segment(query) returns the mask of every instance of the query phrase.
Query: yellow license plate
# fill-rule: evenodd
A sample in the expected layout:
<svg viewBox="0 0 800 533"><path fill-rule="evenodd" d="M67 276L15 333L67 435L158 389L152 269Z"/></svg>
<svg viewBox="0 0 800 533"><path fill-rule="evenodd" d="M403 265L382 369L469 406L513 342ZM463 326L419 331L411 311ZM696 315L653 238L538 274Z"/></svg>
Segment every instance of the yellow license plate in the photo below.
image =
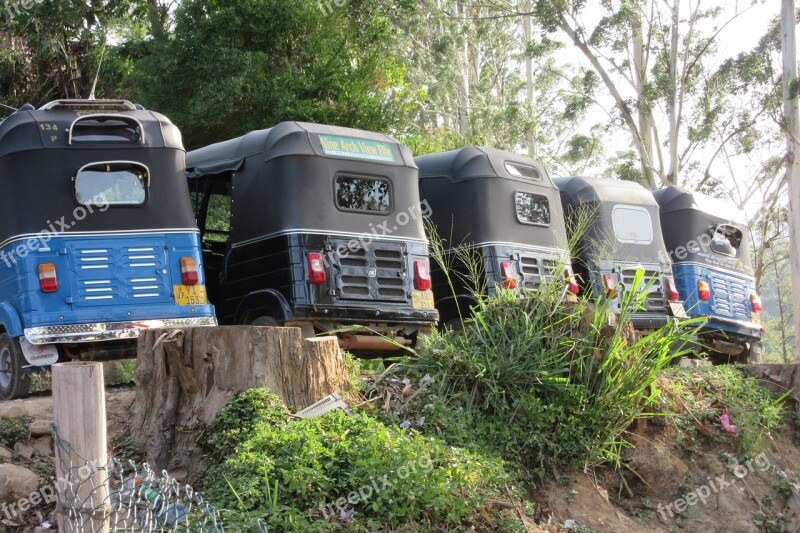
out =
<svg viewBox="0 0 800 533"><path fill-rule="evenodd" d="M190 286L184 285L174 285L174 291L175 301L177 305L187 306L190 305L203 305L207 303L206 289L204 285L194 285Z"/></svg>
<svg viewBox="0 0 800 533"><path fill-rule="evenodd" d="M751 312L751 322L754 324L760 325L761 323L760 312Z"/></svg>
<svg viewBox="0 0 800 533"><path fill-rule="evenodd" d="M412 293L412 307L415 309L434 309L434 300L432 291L423 291L413 290Z"/></svg>

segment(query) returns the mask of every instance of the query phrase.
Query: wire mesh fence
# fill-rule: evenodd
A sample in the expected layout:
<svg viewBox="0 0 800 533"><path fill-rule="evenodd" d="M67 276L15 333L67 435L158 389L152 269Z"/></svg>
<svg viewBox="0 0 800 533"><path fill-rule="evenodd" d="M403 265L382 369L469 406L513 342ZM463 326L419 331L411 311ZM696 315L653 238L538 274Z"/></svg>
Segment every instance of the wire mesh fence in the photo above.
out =
<svg viewBox="0 0 800 533"><path fill-rule="evenodd" d="M225 532L218 511L197 492L188 485L180 483L165 471L157 473L146 464L138 465L131 461L121 461L112 457L104 464L98 464L78 454L69 442L60 439L54 426L53 436L56 455L58 478L56 484L57 501L61 518L60 531L64 533L113 532ZM259 531L266 532L261 522L258 527Z"/></svg>

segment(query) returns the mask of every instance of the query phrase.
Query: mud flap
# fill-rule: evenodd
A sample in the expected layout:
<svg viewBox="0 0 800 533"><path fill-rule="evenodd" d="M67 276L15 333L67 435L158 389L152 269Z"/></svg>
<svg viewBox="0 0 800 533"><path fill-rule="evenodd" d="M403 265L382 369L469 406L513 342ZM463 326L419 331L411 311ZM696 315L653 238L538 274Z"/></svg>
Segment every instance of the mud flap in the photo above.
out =
<svg viewBox="0 0 800 533"><path fill-rule="evenodd" d="M56 363L59 357L57 346L54 344L35 345L29 342L25 337L21 337L19 341L24 356L29 365L38 367L45 366L49 366Z"/></svg>

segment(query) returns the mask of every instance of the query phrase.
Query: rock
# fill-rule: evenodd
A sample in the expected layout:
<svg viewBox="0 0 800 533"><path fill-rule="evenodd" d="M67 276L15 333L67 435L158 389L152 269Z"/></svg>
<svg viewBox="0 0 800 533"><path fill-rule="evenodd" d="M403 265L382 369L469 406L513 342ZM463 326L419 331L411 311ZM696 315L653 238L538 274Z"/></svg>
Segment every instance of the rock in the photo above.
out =
<svg viewBox="0 0 800 533"><path fill-rule="evenodd" d="M52 528L42 527L43 526L38 526L34 528L34 533L48 533L54 531Z"/></svg>
<svg viewBox="0 0 800 533"><path fill-rule="evenodd" d="M20 456L29 459L32 457L34 450L32 447L22 443L23 442L17 442L14 446L14 451Z"/></svg>
<svg viewBox="0 0 800 533"><path fill-rule="evenodd" d="M23 400L17 400L4 402L0 402L0 419L19 418L19 417L28 416L35 420L48 420L53 418L53 405L51 397L41 397L39 398L30 398Z"/></svg>
<svg viewBox="0 0 800 533"><path fill-rule="evenodd" d="M52 448L52 437L46 435L38 438L33 441L33 448L35 452L42 456L48 457L53 455Z"/></svg>
<svg viewBox="0 0 800 533"><path fill-rule="evenodd" d="M13 456L13 451L4 446L0 445L0 458L7 459L11 459Z"/></svg>
<svg viewBox="0 0 800 533"><path fill-rule="evenodd" d="M28 497L32 492L36 491L39 485L39 476L27 468L4 463L0 465L0 502L11 503L23 498Z"/></svg>
<svg viewBox="0 0 800 533"><path fill-rule="evenodd" d="M28 427L31 437L50 436L52 433L52 428L51 426L53 422L52 420L36 420L31 422Z"/></svg>

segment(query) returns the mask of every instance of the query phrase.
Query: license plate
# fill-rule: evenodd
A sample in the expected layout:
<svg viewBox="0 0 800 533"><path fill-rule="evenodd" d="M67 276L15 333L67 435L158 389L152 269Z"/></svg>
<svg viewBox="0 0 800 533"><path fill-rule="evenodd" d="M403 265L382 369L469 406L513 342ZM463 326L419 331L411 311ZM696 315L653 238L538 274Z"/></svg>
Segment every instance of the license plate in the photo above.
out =
<svg viewBox="0 0 800 533"><path fill-rule="evenodd" d="M687 316L683 303L679 302L668 302L673 316L679 318L686 318Z"/></svg>
<svg viewBox="0 0 800 533"><path fill-rule="evenodd" d="M751 312L751 322L754 324L760 325L761 323L760 312Z"/></svg>
<svg viewBox="0 0 800 533"><path fill-rule="evenodd" d="M190 286L182 285L174 285L174 293L176 304L184 306L193 305L203 305L207 303L206 289L204 285L194 285Z"/></svg>
<svg viewBox="0 0 800 533"><path fill-rule="evenodd" d="M416 290L412 292L412 307L415 309L434 309L434 300L432 291L418 291Z"/></svg>

